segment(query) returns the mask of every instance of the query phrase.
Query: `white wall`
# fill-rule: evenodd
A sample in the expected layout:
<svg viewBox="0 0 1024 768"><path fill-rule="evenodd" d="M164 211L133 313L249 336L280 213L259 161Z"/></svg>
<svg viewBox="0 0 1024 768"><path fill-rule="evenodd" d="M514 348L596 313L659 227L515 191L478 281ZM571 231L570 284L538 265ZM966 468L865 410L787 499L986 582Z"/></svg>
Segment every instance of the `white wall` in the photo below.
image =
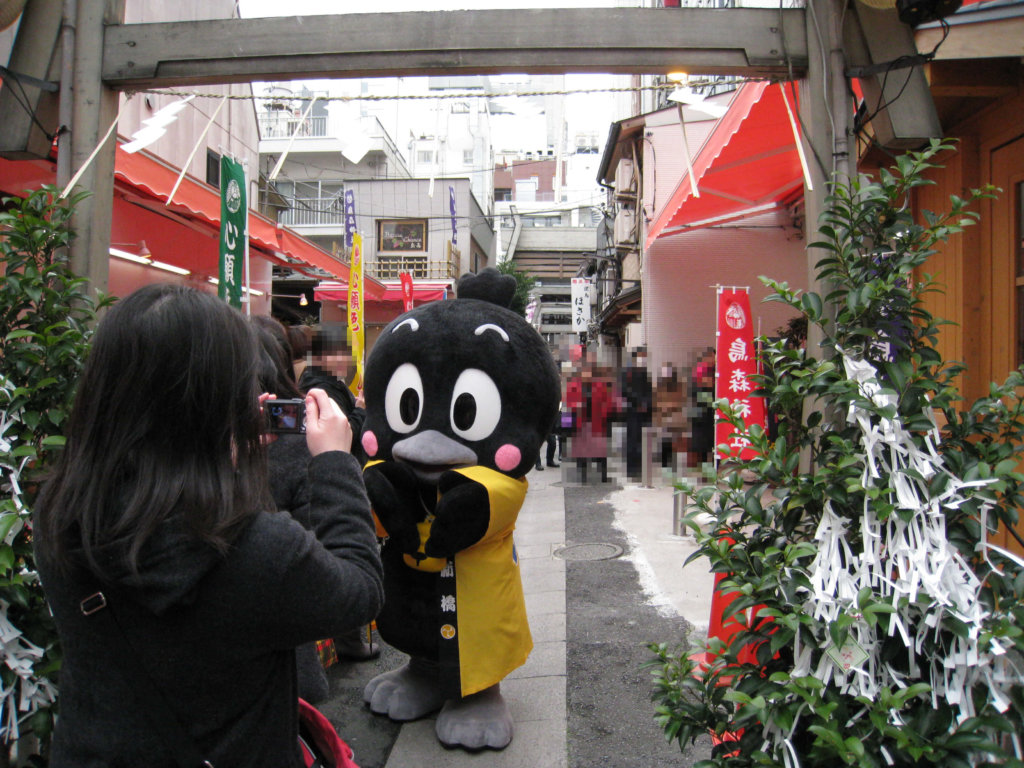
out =
<svg viewBox="0 0 1024 768"><path fill-rule="evenodd" d="M685 367L692 365L694 352L714 345L716 328L716 285L750 286L751 306L755 334L773 335L794 314L786 305L762 301L770 292L757 277L761 275L788 282L791 288L806 288L808 273L804 240L784 210L723 227L703 229L691 233L659 238L648 251L643 286L643 340L631 340L633 344L647 342L652 370L669 363Z"/></svg>
<svg viewBox="0 0 1024 768"><path fill-rule="evenodd" d="M219 154L229 154L248 164L250 207L255 207L257 199L258 132L254 102L250 99L230 99L219 112L200 149L186 169L189 174L205 182L206 175L206 146ZM184 166L197 140L216 110L222 94L249 96L253 92L249 83L218 86L190 86L179 91L209 94L214 98L197 96L180 112L163 137L145 148L178 168ZM235 0L176 0L173 4L148 0L126 0L125 23L144 23L231 18L235 16ZM142 121L153 116L162 107L179 100L179 97L153 94L136 94L130 98L122 94L118 133L126 138L143 125Z"/></svg>
<svg viewBox="0 0 1024 768"><path fill-rule="evenodd" d="M655 220L682 180L687 170L686 155L684 151L683 136L676 109L666 109L648 116L645 127L644 154L644 175L643 208L649 222ZM689 149L691 160L696 157L715 124L714 120L704 120L697 122L686 122L686 145Z"/></svg>

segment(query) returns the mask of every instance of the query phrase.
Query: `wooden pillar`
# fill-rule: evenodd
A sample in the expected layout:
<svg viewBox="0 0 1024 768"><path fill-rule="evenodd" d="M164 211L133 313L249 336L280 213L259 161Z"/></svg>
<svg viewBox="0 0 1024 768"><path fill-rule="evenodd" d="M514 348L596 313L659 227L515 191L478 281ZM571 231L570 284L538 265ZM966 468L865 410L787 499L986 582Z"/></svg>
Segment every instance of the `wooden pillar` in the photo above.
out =
<svg viewBox="0 0 1024 768"><path fill-rule="evenodd" d="M73 173L70 140L70 127L73 119L74 101L74 92L72 87L74 72L75 31L78 0L64 0L60 38L61 59L58 122L67 133L58 137L57 184L62 190L69 182Z"/></svg>
<svg viewBox="0 0 1024 768"><path fill-rule="evenodd" d="M852 117L852 105L847 93L844 71L845 64L840 27L843 4L838 0L822 0L808 5L808 13L816 13L816 21L809 18L807 23L808 67L806 78L800 82L800 114L806 142L809 146L808 161L813 188L805 188L805 207L808 242L814 241L820 215L824 209L828 186L834 174L847 180L853 172L855 164L850 156ZM828 290L817 281L814 266L823 255L820 249L807 248L808 288L824 295ZM821 334L811 327L808 339L808 353L818 356Z"/></svg>
<svg viewBox="0 0 1024 768"><path fill-rule="evenodd" d="M73 174L83 166L106 133L117 114L119 93L101 83L104 24L124 22L124 0L77 0L75 37L71 134L71 165ZM71 265L77 274L88 279L93 291L107 291L109 275L109 251L113 194L113 177L116 135L116 128L79 180L76 189L91 192L78 206L72 223L77 236L71 245Z"/></svg>

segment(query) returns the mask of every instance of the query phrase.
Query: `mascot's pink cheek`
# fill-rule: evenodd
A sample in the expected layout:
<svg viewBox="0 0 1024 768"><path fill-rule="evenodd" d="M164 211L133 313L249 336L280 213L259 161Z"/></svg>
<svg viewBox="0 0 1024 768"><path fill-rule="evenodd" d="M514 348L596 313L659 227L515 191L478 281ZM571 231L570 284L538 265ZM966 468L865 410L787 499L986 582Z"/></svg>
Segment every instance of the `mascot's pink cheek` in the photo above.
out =
<svg viewBox="0 0 1024 768"><path fill-rule="evenodd" d="M373 432L364 432L361 439L362 446L368 456L372 457L376 455L379 449L377 438Z"/></svg>
<svg viewBox="0 0 1024 768"><path fill-rule="evenodd" d="M495 455L495 465L499 470L506 471L510 471L519 465L522 458L521 451L515 446L511 444L505 444L498 449Z"/></svg>

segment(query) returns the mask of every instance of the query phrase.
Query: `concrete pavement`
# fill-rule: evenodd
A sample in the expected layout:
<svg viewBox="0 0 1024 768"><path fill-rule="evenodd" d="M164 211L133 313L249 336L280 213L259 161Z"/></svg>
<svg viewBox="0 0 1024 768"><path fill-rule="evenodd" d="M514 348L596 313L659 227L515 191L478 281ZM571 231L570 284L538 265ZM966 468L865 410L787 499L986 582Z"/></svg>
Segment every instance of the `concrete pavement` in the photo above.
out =
<svg viewBox="0 0 1024 768"><path fill-rule="evenodd" d="M566 687L566 561L556 554L565 543L565 483L573 481L570 467L530 472L530 488L519 516L515 535L534 646L528 662L501 683L516 724L514 740L505 750L474 753L445 749L436 741L433 717L401 725L385 764L387 768L418 768L437 764L452 768L484 765L495 768L564 768L568 765ZM682 616L702 633L707 629L713 581L704 564L681 565L694 548L693 538L673 534L673 489L667 477L658 476L652 489L629 483L611 493L607 501L615 508L615 524L629 544L622 555L635 566L646 601L663 615ZM612 479L619 477L614 457L611 463Z"/></svg>

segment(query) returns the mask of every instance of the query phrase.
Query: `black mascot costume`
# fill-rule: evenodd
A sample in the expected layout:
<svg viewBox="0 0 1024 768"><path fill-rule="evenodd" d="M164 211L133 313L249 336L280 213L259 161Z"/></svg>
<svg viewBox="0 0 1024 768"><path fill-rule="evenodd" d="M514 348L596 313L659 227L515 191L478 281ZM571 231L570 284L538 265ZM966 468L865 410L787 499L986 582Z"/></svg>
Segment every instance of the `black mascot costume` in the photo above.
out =
<svg viewBox="0 0 1024 768"><path fill-rule="evenodd" d="M397 318L382 331L367 361L365 380L366 417L361 438L368 460L363 477L383 536L386 602L376 624L383 639L411 657L405 666L372 679L363 694L372 711L400 721L414 720L440 708L435 731L444 746L502 749L511 742L513 722L500 692L500 680L525 662L532 648L512 530L529 485L523 476L533 467L556 416L560 395L558 370L545 342L524 318L507 308L515 292L515 279L490 268L460 278L457 299L420 306Z"/></svg>

